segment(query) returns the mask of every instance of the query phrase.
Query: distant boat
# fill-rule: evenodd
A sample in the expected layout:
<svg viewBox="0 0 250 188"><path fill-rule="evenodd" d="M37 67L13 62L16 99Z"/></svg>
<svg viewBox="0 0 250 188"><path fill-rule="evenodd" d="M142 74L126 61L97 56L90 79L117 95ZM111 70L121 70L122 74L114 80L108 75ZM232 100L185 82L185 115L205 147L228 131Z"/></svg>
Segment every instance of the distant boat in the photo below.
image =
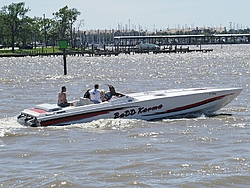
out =
<svg viewBox="0 0 250 188"><path fill-rule="evenodd" d="M139 48L141 50L159 50L160 48L161 47L155 44L149 43L142 43L137 45L136 44L136 48Z"/></svg>

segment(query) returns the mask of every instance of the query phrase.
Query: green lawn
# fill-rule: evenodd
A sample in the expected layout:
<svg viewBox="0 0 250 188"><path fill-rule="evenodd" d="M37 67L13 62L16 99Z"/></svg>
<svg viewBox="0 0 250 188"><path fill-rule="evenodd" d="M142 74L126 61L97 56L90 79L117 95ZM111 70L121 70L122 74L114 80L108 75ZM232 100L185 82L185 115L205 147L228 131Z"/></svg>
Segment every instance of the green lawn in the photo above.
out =
<svg viewBox="0 0 250 188"><path fill-rule="evenodd" d="M30 53L42 53L42 51L45 53L60 52L62 51L57 47L55 47L53 52L53 48L46 48L42 49L42 48L25 49L21 49L15 48L14 52L10 49L12 48L5 48L0 50L0 54L15 54Z"/></svg>
<svg viewBox="0 0 250 188"><path fill-rule="evenodd" d="M62 52L62 51L58 46L54 47L54 50L53 47L49 47L45 48L42 49L41 47L37 48L29 49L21 49L15 48L14 52L9 48L0 49L0 55L6 54L10 55L8 54L37 54L46 53L44 54L49 53L55 53ZM67 50L77 52L81 49L74 49L68 48Z"/></svg>

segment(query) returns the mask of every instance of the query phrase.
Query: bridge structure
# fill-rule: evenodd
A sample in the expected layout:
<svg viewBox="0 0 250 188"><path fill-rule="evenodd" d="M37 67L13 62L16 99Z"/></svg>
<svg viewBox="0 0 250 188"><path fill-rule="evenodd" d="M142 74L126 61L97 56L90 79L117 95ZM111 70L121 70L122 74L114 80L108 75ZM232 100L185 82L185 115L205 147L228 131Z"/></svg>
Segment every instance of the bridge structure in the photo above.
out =
<svg viewBox="0 0 250 188"><path fill-rule="evenodd" d="M250 34L214 34L212 35L163 35L135 36L115 36L114 39L116 45L122 47L126 46L129 47L137 45L143 43L147 43L156 44L160 46L173 45L204 45L225 44L250 44Z"/></svg>

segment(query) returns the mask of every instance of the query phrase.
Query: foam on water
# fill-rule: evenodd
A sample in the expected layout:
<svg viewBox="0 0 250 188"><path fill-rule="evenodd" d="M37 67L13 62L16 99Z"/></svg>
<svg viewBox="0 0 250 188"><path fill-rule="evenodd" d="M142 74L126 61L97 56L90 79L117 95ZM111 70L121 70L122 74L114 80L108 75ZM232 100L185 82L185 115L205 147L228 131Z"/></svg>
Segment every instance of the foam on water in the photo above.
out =
<svg viewBox="0 0 250 188"><path fill-rule="evenodd" d="M99 119L90 122L84 123L78 123L70 125L62 126L51 126L47 128L50 129L50 128L57 129L73 129L77 128L80 129L84 131L88 131L93 132L103 133L107 132L111 130L123 130L130 129L134 126L135 126L138 121L140 121L141 120L125 119Z"/></svg>
<svg viewBox="0 0 250 188"><path fill-rule="evenodd" d="M0 137L3 137L9 134L14 134L16 131L26 127L23 126L18 123L17 124L16 117L10 117L8 118L1 118L0 121Z"/></svg>

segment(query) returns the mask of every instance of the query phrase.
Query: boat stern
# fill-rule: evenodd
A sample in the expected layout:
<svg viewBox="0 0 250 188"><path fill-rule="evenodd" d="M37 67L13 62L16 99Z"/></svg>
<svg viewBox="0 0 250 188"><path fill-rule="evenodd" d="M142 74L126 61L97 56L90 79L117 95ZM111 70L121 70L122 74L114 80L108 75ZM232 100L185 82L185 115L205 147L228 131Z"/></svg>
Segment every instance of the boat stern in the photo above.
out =
<svg viewBox="0 0 250 188"><path fill-rule="evenodd" d="M26 109L22 111L21 111L20 115L17 116L17 122L23 125L28 126L40 126L40 123L39 118L42 117L52 114L53 112L61 109L62 108L56 105L46 104L47 103L39 105L38 105L33 108Z"/></svg>
<svg viewBox="0 0 250 188"><path fill-rule="evenodd" d="M17 122L22 125L27 126L35 127L40 125L37 125L37 118L28 114L22 113L21 114L17 116Z"/></svg>

